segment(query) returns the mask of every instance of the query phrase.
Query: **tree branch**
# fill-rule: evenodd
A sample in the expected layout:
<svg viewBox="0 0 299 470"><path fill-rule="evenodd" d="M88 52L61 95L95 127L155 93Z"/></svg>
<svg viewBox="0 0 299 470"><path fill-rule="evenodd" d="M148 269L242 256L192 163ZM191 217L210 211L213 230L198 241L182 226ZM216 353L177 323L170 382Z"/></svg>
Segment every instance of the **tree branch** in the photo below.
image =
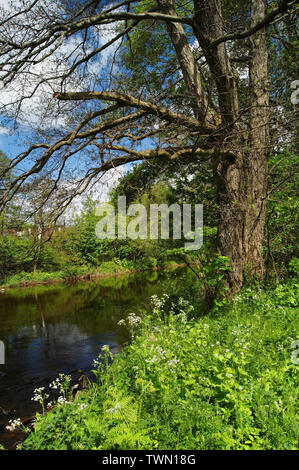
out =
<svg viewBox="0 0 299 470"><path fill-rule="evenodd" d="M215 131L215 127L208 124L203 125L195 118L171 111L163 106L160 106L150 102L139 99L127 94L123 94L116 92L110 92L106 91L100 92L95 91L93 92L86 91L88 92L68 92L64 93L58 92L54 94L54 98L65 101L74 100L74 101L100 99L101 100L115 101L124 106L128 106L142 109L147 113L177 124L181 124L190 129L203 130L209 133Z"/></svg>
<svg viewBox="0 0 299 470"><path fill-rule="evenodd" d="M243 39L248 37L254 34L264 27L269 26L277 16L281 13L285 12L291 5L296 2L293 0L280 0L278 7L274 9L260 21L250 28L240 33L234 33L227 35L221 37L209 43L209 48L213 48L222 43L230 40L234 40Z"/></svg>

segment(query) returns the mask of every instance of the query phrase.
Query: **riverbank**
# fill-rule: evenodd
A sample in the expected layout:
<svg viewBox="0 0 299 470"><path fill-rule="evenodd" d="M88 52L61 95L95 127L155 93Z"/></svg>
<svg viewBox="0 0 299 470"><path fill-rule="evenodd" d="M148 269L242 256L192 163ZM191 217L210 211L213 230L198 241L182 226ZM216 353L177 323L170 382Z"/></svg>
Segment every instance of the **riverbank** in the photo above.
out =
<svg viewBox="0 0 299 470"><path fill-rule="evenodd" d="M299 428L297 416L298 390L298 366L292 345L297 338L298 320L297 316L298 296L296 282L292 281L269 290L246 289L228 304L205 316L201 316L196 299L190 295L179 297L175 293L152 297L151 312L141 315L131 314L121 322L122 327L128 327L132 334L132 342L117 355L110 368L98 360L93 364L99 383L77 399L58 405L43 417L39 416L31 433L23 444L23 450L86 449L105 450L148 449L237 450L297 450ZM103 349L108 362L110 355L108 347Z"/></svg>
<svg viewBox="0 0 299 470"><path fill-rule="evenodd" d="M80 274L81 269L73 269L71 273L70 270L66 271L47 272L38 271L34 273L27 273L23 272L13 276L0 285L0 294L5 292L5 289L21 287L32 287L38 285L49 285L64 282L71 282L90 280L117 276L128 275L136 273L148 271L169 270L185 266L185 264L172 261L159 266L147 266L143 268L127 269L119 265L110 263L103 263L106 268L102 271L99 269L92 270ZM87 271L84 268L83 271Z"/></svg>
<svg viewBox="0 0 299 470"><path fill-rule="evenodd" d="M40 404L31 400L34 394L34 389L44 387L49 391L49 384L58 377L61 372L72 376L72 385L78 383L76 371L88 373L93 369L93 361L101 352L102 345L109 345L109 350L114 354L130 341L130 333L117 323L131 312L148 309L151 297L169 290L169 284L193 286L194 277L189 270L182 268L172 270L155 269L128 275L107 276L93 280L68 283L62 282L51 285L40 285L32 287L9 289L0 296L0 338L5 345L5 364L0 366L0 442L7 448L14 448L15 443L21 440L21 436L4 430L10 421L19 418L25 423L37 412L41 411Z"/></svg>

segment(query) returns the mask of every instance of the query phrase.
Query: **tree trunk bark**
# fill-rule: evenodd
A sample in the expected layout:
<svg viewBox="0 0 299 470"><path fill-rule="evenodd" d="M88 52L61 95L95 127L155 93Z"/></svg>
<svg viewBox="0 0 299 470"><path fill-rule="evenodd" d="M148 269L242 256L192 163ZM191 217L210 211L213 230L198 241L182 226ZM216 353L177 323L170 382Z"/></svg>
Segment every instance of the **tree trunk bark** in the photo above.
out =
<svg viewBox="0 0 299 470"><path fill-rule="evenodd" d="M219 148L219 155L214 162L214 172L217 188L219 211L218 236L218 253L229 258L232 270L228 275L228 282L233 294L243 286L245 275L263 277L263 245L265 218L265 206L267 187L267 161L269 142L269 107L267 47L266 27L260 29L250 37L251 59L249 74L250 96L250 113L248 138L245 134L244 122L240 121L238 81L239 77L230 60L225 41L213 47L214 40L225 36L225 28L222 4L221 0L194 0L194 24L193 31L204 54L212 76L216 84L220 116L216 120L212 113L207 120L205 116L209 108L209 104L203 92L200 75L182 25L177 23L167 23L167 28L177 56L188 92L193 99L193 109L196 118L206 123L216 124L217 130L204 144ZM255 26L265 17L266 0L251 0L251 26ZM158 0L159 6L163 12L172 16L176 14L173 0Z"/></svg>
<svg viewBox="0 0 299 470"><path fill-rule="evenodd" d="M244 139L245 133L240 122L238 86L238 76L230 62L225 42L215 47L210 46L214 39L225 35L222 7L220 0L195 0L196 35L205 55L217 87L219 104L221 114L222 132L219 145L223 149L229 150L235 154L235 159L219 157L214 161L214 172L217 188L219 208L218 239L218 253L229 258L232 270L227 277L233 294L243 286L245 275L263 277L263 247L267 184L267 161L269 141L269 96L268 87L267 40L265 27L250 37L251 51L251 59L249 76L250 94L250 115L248 145L247 151ZM265 17L265 0L252 0L251 9L251 27Z"/></svg>
<svg viewBox="0 0 299 470"><path fill-rule="evenodd" d="M240 136L236 137L234 144L234 151L236 158L234 162L227 159L217 159L214 165L214 175L216 180L219 212L217 239L217 248L220 255L228 257L230 261L231 271L228 275L229 286L233 294L242 288L244 278L243 274L244 270L244 251L243 242L244 220L245 215L244 206L244 165L243 144L240 140Z"/></svg>
<svg viewBox="0 0 299 470"><path fill-rule="evenodd" d="M215 167L215 173L218 191L219 207L218 248L219 252L230 259L232 271L229 275L229 282L232 293L236 292L243 286L245 277L262 279L264 275L263 248L266 205L268 170L269 136L269 102L267 40L265 27L250 38L251 48L251 60L249 74L250 96L250 115L248 143L250 148L246 152L244 148L244 143L241 138L241 132L233 138L231 144L237 158L234 163L217 161ZM265 16L265 0L252 0L251 21L252 27Z"/></svg>
<svg viewBox="0 0 299 470"><path fill-rule="evenodd" d="M183 26L179 23L167 23L166 25L171 41L176 52L177 57L184 79L186 87L192 106L195 117L204 123L214 125L218 123L216 113L212 111L209 107L207 99L202 89L201 78L197 62L194 57L193 53L185 33ZM173 0L156 0L162 12L171 16L176 16L176 12Z"/></svg>
<svg viewBox="0 0 299 470"><path fill-rule="evenodd" d="M247 180L246 197L247 195L246 229L244 232L244 243L246 266L250 275L263 278L264 274L263 249L265 219L266 215L266 202L267 192L268 170L269 138L269 91L267 38L266 29L262 28L261 30L250 38L252 59L249 67L250 74L249 79L251 98L249 150L246 180ZM265 0L252 0L251 21L253 26L265 16Z"/></svg>

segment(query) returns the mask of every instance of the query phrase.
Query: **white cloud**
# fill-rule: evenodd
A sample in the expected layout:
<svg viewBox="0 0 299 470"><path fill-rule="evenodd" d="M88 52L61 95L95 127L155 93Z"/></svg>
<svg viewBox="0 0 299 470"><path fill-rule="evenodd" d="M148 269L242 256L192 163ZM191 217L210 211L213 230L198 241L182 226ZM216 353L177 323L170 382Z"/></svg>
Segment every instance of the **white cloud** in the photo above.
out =
<svg viewBox="0 0 299 470"><path fill-rule="evenodd" d="M63 215L62 219L69 223L73 220L75 216L80 214L80 212L83 208L83 204L88 196L99 203L109 202L109 194L112 189L116 186L120 178L126 173L127 169L125 167L121 167L117 169L112 169L103 174L98 181L96 181L92 187L81 195L76 196L71 203ZM68 183L67 185L72 186L77 183L74 180L73 184ZM64 184L62 182L62 187Z"/></svg>
<svg viewBox="0 0 299 470"><path fill-rule="evenodd" d="M80 46L81 40L79 34L71 37L62 44L59 49L41 62L30 66L29 73L22 73L10 84L5 87L0 83L0 110L2 106L12 114L20 97L28 96L22 103L18 117L18 123L24 126L37 127L41 126L46 129L53 127L65 127L68 115L68 105L64 104L66 115L61 114L53 119L51 110L49 111L49 101L52 102L52 106L57 106L57 102L52 98L53 92L60 89L60 81L52 77L59 75L63 75L68 69L70 64L75 56L78 60L83 54L83 48ZM92 63L88 64L87 73L83 79L75 74L66 83L66 89L73 91L78 91L86 88L90 88L93 80L111 63L113 55L120 41L117 41L95 57ZM112 27L97 27L93 29L94 36L92 40L98 43L98 47L103 45L110 41L114 36L114 31ZM0 0L0 7L7 9L10 8L8 0ZM85 44L85 52L87 54L93 50L93 43ZM37 4L50 7L49 0L43 0ZM14 1L14 8L22 4L21 0ZM44 56L51 49L41 52L40 57ZM51 13L53 13L54 6L52 1ZM73 52L74 56L68 60L67 59ZM37 85L45 79L46 82Z"/></svg>
<svg viewBox="0 0 299 470"><path fill-rule="evenodd" d="M30 66L30 74L21 74L10 84L4 88L0 80L0 109L3 105L13 114L14 104L21 96L30 96L41 79L48 79L46 83L41 84L32 97L26 99L22 102L21 111L17 118L17 122L24 135L29 133L31 128L37 128L42 126L46 130L54 127L63 129L67 127L68 111L75 103L62 103L64 112L56 116L48 108L50 102L54 107L58 105L57 101L52 98L53 92L60 89L58 80L52 78L57 72L61 74L67 70L69 64L65 58L74 52L78 59L83 52L80 48L80 35L74 35L65 41L57 51L38 64ZM79 80L75 77L68 82L67 90L76 91L88 88L89 82L100 76L106 67L110 70L113 56L119 44L117 41L95 57L92 62L88 64L87 73L84 79ZM67 211L68 216L73 211L78 212L82 207L82 203L88 193L101 202L109 200L109 192L113 186L124 173L125 169L110 170L104 174L94 186L82 195L76 197ZM101 27L94 27L92 43L86 44L85 53L87 54L93 50L95 44L99 47L107 43L115 36L114 29L109 25ZM22 0L16 0L12 3L7 0L0 0L0 6L11 14L13 13L12 4L14 9L24 4ZM40 0L37 5L48 5L53 14L53 8L60 2L52 2L52 0ZM0 125L0 134L9 135L9 129ZM68 183L71 192L78 181L75 176L73 181ZM2 10L0 17L5 15Z"/></svg>
<svg viewBox="0 0 299 470"><path fill-rule="evenodd" d="M10 0L0 0L0 7L7 11L8 10L9 10L11 6L11 2L8 1Z"/></svg>
<svg viewBox="0 0 299 470"><path fill-rule="evenodd" d="M3 135L9 135L10 133L10 129L0 126L0 134Z"/></svg>
<svg viewBox="0 0 299 470"><path fill-rule="evenodd" d="M119 181L119 180L128 170L123 166L116 169L112 169L105 173L99 182L95 186L93 192L93 196L100 202L107 202L109 199L109 193L113 187L115 187Z"/></svg>

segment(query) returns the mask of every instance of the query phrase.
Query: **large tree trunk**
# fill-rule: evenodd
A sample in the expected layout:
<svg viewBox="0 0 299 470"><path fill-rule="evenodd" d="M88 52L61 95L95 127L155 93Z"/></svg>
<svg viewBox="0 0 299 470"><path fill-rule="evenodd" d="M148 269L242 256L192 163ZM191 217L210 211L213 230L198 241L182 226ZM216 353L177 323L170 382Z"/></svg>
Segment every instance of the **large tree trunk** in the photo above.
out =
<svg viewBox="0 0 299 470"><path fill-rule="evenodd" d="M214 166L214 172L217 188L219 215L217 239L217 247L220 254L229 258L230 262L231 270L229 274L229 284L233 293L238 291L243 286L245 254L243 243L244 239L244 224L246 216L246 212L244 206L244 162L243 146L240 138L236 136L234 144L234 151L236 158L234 162L227 159L216 159Z"/></svg>
<svg viewBox="0 0 299 470"><path fill-rule="evenodd" d="M216 158L214 162L214 174L216 182L219 208L218 237L218 250L220 254L229 258L232 270L229 274L229 281L231 289L235 292L241 288L243 283L243 244L244 208L244 167L243 134L239 122L238 76L230 62L225 43L222 43L215 47L209 46L214 39L225 35L222 8L220 0L195 0L195 16L198 27L196 33L199 43L203 50L211 72L216 84L221 118L222 130L219 139L219 150L231 150L236 158L222 157Z"/></svg>
<svg viewBox="0 0 299 470"><path fill-rule="evenodd" d="M269 132L269 93L267 37L266 29L264 28L250 38L251 45L250 82L251 103L250 120L249 151L246 180L247 181L246 192L246 202L247 206L246 217L244 228L244 247L246 268L250 275L256 276L262 278L264 274L263 249L268 174ZM260 21L265 15L265 0L253 0L251 13L252 25Z"/></svg>
<svg viewBox="0 0 299 470"><path fill-rule="evenodd" d="M251 46L250 83L251 95L251 103L248 144L249 150L245 151L245 134L239 123L238 77L230 63L225 44L222 43L215 47L209 46L214 39L225 35L221 4L220 0L195 0L196 9L195 16L198 25L197 38L204 51L209 67L216 82L223 130L220 140L220 147L232 151L235 155L235 159L219 157L214 163L214 173L217 186L219 209L218 242L218 250L220 254L229 258L232 270L229 274L229 283L232 292L237 292L243 285L245 275L263 277L263 246L265 215L265 205L267 186L267 165L269 130L269 102L267 68L267 43L265 27L261 29L250 38ZM252 27L265 16L265 0L252 0L251 17Z"/></svg>
<svg viewBox="0 0 299 470"><path fill-rule="evenodd" d="M242 142L239 142L239 154L244 156L238 158L235 163L222 170L222 174L217 176L220 207L220 215L218 245L220 253L229 257L232 268L230 275L230 284L233 292L238 291L244 283L244 276L262 278L264 274L263 249L268 171L267 163L269 148L269 105L267 39L265 27L250 38L252 58L249 69L250 101L249 150L244 153ZM252 27L265 16L265 0L252 0L251 21Z"/></svg>

